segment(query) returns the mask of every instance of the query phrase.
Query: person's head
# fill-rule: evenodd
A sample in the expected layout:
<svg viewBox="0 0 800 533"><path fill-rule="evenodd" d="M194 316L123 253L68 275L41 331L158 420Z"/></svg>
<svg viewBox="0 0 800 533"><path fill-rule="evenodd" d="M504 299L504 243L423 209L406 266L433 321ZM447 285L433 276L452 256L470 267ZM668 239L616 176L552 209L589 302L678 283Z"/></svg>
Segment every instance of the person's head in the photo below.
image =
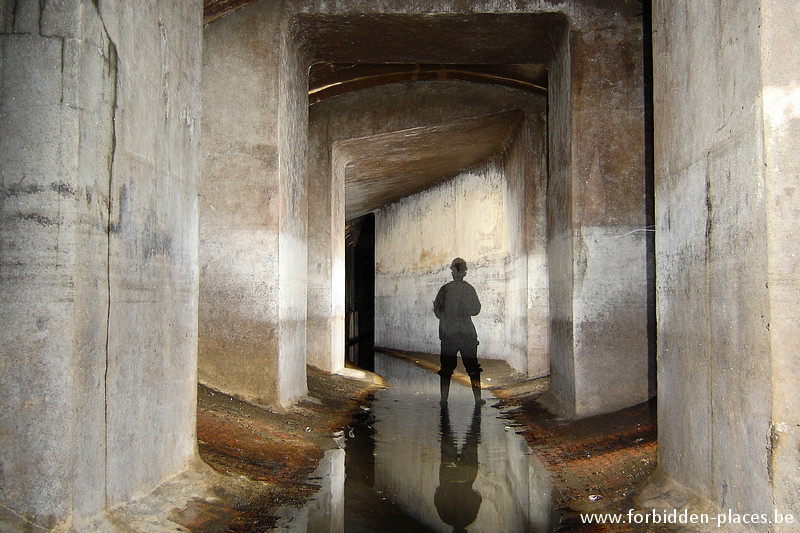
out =
<svg viewBox="0 0 800 533"><path fill-rule="evenodd" d="M452 262L450 267L452 274L454 280L460 280L464 278L467 272L467 265L465 260L457 256Z"/></svg>

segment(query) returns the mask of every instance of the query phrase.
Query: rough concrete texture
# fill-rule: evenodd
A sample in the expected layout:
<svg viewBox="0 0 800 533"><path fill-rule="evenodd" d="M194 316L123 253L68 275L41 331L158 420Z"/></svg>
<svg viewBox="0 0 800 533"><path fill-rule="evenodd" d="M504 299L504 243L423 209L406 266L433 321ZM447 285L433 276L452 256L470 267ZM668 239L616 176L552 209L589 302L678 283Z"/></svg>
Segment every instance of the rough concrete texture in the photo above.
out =
<svg viewBox="0 0 800 533"><path fill-rule="evenodd" d="M496 164L463 174L444 184L376 211L375 341L377 345L415 351L438 353L438 322L433 315L433 301L440 286L452 280L449 265L454 257L463 257L468 263L467 281L475 287L482 304L481 313L472 319L478 333L480 357L506 360L519 371L527 371L525 296L517 287L527 285L527 269L516 268L525 255L514 254L521 227L509 225L510 212L521 211L519 199L514 203L502 171Z"/></svg>
<svg viewBox="0 0 800 533"><path fill-rule="evenodd" d="M203 67L203 176L200 192L200 270L198 373L200 380L210 386L263 404L278 403L280 329L280 211L284 196L279 178L280 130L278 121L280 56L280 15L278 10L245 8L206 27L204 34Z"/></svg>
<svg viewBox="0 0 800 533"><path fill-rule="evenodd" d="M800 517L800 478L797 474L800 464L800 396L797 385L800 378L800 364L797 357L800 347L797 332L800 328L800 258L797 248L796 222L800 216L800 146L800 59L793 44L800 29L800 6L795 2L780 0L762 1L760 42L764 145L764 191L766 211L767 271L770 310L769 327L772 381L772 412L770 442L770 470L775 507ZM790 526L785 524L775 530L790 531Z"/></svg>
<svg viewBox="0 0 800 533"><path fill-rule="evenodd" d="M589 25L571 32L570 40L572 187L573 251L573 339L575 383L575 414L582 415L610 412L645 400L648 394L648 368L645 221L644 155L643 150L629 150L629 146L644 146L642 70L640 8L629 4L614 6L613 16L605 10L606 24L602 29Z"/></svg>
<svg viewBox="0 0 800 533"><path fill-rule="evenodd" d="M550 286L550 352L552 384L548 403L559 412L581 416L610 411L644 400L647 396L646 258L643 234L645 222L644 153L621 148L643 143L641 59L637 51L642 45L634 8L617 6L601 32L588 23L593 15L583 14L557 44L550 70L550 181L548 187L548 267Z"/></svg>
<svg viewBox="0 0 800 533"><path fill-rule="evenodd" d="M279 338L278 401L283 405L289 405L306 395L306 350L308 205L306 163L308 128L308 58L304 53L302 40L295 35L290 19L283 19L281 29L282 38L279 92L280 155L279 264Z"/></svg>
<svg viewBox="0 0 800 533"><path fill-rule="evenodd" d="M642 153L622 147L643 144L641 59L637 51L641 46L640 26L634 21L638 13L631 5L610 7L601 32L590 22L601 13L581 12L572 19L568 31L554 34L554 51L550 64L549 147L547 205L547 253L549 282L551 389L546 401L554 410L565 414L583 416L618 409L644 400L648 396L647 377L648 366L646 284L644 158Z"/></svg>
<svg viewBox="0 0 800 533"><path fill-rule="evenodd" d="M797 321L797 264L794 241L783 226L796 216L797 140L790 136L797 128L797 76L791 65L798 61L786 47L771 46L779 35L796 31L796 5L783 2L723 5L654 3L655 124L658 310L659 468L663 476L703 498L711 506L740 513L797 512L797 418L795 386L787 386L797 372L795 336Z"/></svg>
<svg viewBox="0 0 800 533"><path fill-rule="evenodd" d="M188 2L168 9L156 2L143 3L136 8L105 2L99 7L88 1L42 2L34 1L0 2L2 64L0 107L3 200L0 244L3 354L0 370L3 415L0 432L1 507L33 528L69 527L109 506L152 490L160 481L184 468L194 454L197 218L196 199L199 98L201 2ZM141 38L152 44L143 50Z"/></svg>

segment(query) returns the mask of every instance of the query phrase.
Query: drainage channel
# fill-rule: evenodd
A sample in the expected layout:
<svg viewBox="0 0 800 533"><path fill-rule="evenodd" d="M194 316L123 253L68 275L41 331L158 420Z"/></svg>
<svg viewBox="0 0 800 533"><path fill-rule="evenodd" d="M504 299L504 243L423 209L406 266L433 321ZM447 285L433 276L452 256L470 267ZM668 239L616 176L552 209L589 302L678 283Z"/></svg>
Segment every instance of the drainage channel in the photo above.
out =
<svg viewBox="0 0 800 533"><path fill-rule="evenodd" d="M314 498L301 508L282 508L276 531L299 532L476 532L548 532L556 524L552 503L552 486L549 476L525 442L489 403L476 406L470 389L453 382L448 403L439 404L439 376L408 361L383 354L376 354L375 372L385 377L390 387L377 393L371 407L363 410L336 440L340 447L326 453L312 480L321 486Z"/></svg>

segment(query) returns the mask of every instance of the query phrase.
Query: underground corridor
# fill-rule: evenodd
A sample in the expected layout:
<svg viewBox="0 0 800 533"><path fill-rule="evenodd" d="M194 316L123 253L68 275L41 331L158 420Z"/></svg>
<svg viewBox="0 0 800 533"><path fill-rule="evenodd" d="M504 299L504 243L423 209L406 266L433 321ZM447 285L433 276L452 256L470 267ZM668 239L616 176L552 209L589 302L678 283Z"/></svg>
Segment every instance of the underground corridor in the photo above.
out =
<svg viewBox="0 0 800 533"><path fill-rule="evenodd" d="M0 0L0 391L0 531L70 533L458 531L482 532L550 531L795 533L800 519L800 362L800 256L794 229L800 214L800 55L796 53L800 4L792 0L697 2L678 0L346 0L99 0Z"/></svg>
<svg viewBox="0 0 800 533"><path fill-rule="evenodd" d="M369 49L367 61L340 62L351 53L328 44L330 61L311 62L308 69L307 182L308 277L305 375L308 398L296 404L310 415L286 422L279 439L252 434L253 416L274 431L274 417L259 410L266 402L246 393L247 382L231 383L227 332L213 333L221 324L204 321L204 303L219 309L218 295L212 294L217 256L206 263L201 247L201 275L198 433L200 456L220 472L237 473L283 486L290 503L277 507L255 505L228 511L221 502L208 522L205 507L184 509L175 520L194 531L233 530L251 520L268 529L295 531L543 531L581 529L580 513L630 510L633 495L656 467L654 324L652 172L644 130L651 128L643 100L625 111L643 129L631 136L640 145L618 156L620 166L636 159L643 173L620 176L614 196L595 189L590 200L616 211L620 224L584 228L590 266L583 265L584 284L598 293L587 300L586 324L615 309L614 332L584 339L617 352L614 388L609 388L590 359L598 356L591 348L565 350L574 333L559 330L558 313L569 313L563 261L574 253L559 242L558 232L570 226L572 207L552 174L563 171L551 154L565 152L566 131L549 123L565 103L553 102L550 88L564 73L552 74L554 50L540 52L539 63L503 63L521 58L511 45L463 57L476 63L373 62L388 53ZM474 320L483 372L481 386L472 389L461 356L450 402L440 402L438 367L440 338L433 300L440 286L450 280L452 257L467 256L467 281L474 285L482 303ZM550 15L456 18L424 21L433 35L491 33L500 25L524 42L565 31L565 19ZM422 21L388 17L369 20L299 18L297 33L306 42L316 41L376 24L392 35L419 34ZM365 380L352 408L333 412L330 393L320 398L320 387L337 388L346 377ZM201 235L214 235L223 199L202 201L217 204L212 213L201 208ZM644 76L643 51L632 48L628 75ZM472 407L472 393L483 388L489 403ZM403 57L417 58L410 41ZM616 287L601 279L613 270ZM439 50L440 60L462 51ZM206 103L206 112L214 114L213 101ZM627 35L638 45L642 35ZM228 402L242 403L236 412Z"/></svg>

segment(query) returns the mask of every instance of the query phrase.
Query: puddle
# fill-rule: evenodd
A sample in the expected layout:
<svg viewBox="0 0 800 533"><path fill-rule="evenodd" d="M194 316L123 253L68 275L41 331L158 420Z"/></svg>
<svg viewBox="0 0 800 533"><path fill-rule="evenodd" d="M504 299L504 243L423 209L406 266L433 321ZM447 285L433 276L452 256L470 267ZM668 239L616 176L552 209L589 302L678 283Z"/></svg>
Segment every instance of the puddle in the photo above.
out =
<svg viewBox="0 0 800 533"><path fill-rule="evenodd" d="M378 392L370 410L364 409L338 440L342 448L328 451L312 479L321 486L315 497L302 508L283 508L275 531L300 532L378 532L382 531L445 532L459 531L480 532L514 531L519 532L548 532L555 523L552 508L552 489L549 477L526 443L489 403L476 407L470 389L453 381L448 404L444 407L439 404L439 376L407 361L376 353L375 371L387 379L390 388Z"/></svg>

